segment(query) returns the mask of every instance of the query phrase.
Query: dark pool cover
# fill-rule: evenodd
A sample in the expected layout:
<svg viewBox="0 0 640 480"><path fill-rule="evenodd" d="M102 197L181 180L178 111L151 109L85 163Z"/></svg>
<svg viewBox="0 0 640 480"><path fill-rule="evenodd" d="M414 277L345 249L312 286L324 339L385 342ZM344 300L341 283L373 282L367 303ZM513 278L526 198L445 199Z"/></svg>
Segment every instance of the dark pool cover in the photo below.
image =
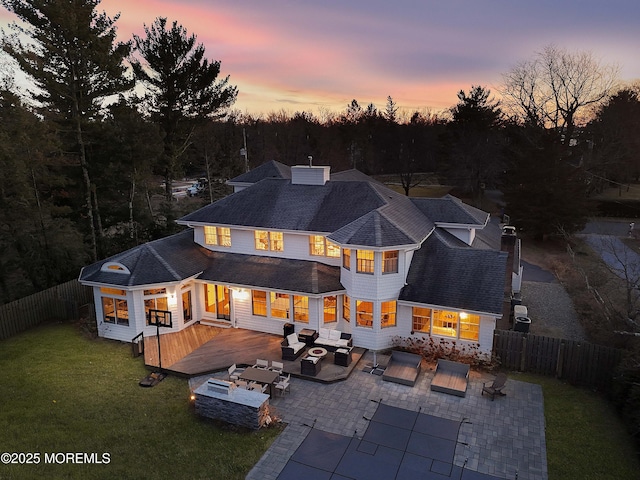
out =
<svg viewBox="0 0 640 480"><path fill-rule="evenodd" d="M390 406L380 403L362 439L325 432L317 429L311 429L304 441L292 456L278 477L279 480L339 480L343 479L366 480L445 480L450 478L464 480L494 480L499 478L453 465L460 422Z"/></svg>

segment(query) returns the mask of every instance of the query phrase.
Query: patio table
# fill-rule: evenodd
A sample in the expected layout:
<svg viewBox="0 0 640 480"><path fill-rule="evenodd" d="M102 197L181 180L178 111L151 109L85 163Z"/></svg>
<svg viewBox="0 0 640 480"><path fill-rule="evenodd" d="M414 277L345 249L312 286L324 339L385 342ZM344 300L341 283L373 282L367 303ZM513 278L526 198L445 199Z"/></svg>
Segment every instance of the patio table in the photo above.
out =
<svg viewBox="0 0 640 480"><path fill-rule="evenodd" d="M263 384L269 385L269 395L273 397L273 384L279 376L279 372L275 371L255 368L246 368L245 371L240 374L238 378L249 381L254 381Z"/></svg>

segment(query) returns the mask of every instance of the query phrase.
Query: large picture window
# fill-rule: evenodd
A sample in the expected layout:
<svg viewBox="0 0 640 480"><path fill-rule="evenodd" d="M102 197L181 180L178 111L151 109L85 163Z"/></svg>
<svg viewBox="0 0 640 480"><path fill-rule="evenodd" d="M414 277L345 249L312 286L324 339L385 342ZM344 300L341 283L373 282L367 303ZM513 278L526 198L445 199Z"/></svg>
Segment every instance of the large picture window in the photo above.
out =
<svg viewBox="0 0 640 480"><path fill-rule="evenodd" d="M357 326L364 327L373 328L373 304L372 302L356 300L356 304Z"/></svg>
<svg viewBox="0 0 640 480"><path fill-rule="evenodd" d="M313 256L325 256L325 237L318 235L309 235L310 247L310 254Z"/></svg>
<svg viewBox="0 0 640 480"><path fill-rule="evenodd" d="M298 322L305 323L309 323L309 307L308 300L309 300L307 296L302 296L294 295L293 299L294 303L294 320Z"/></svg>
<svg viewBox="0 0 640 480"><path fill-rule="evenodd" d="M381 302L381 328L396 326L396 300L392 301Z"/></svg>
<svg viewBox="0 0 640 480"><path fill-rule="evenodd" d="M392 251L387 251L383 252L383 259L382 270L383 274L394 273L398 273L398 265L399 251L396 250Z"/></svg>
<svg viewBox="0 0 640 480"><path fill-rule="evenodd" d="M357 250L356 257L357 255L357 273L363 273L374 274L374 252L369 250Z"/></svg>

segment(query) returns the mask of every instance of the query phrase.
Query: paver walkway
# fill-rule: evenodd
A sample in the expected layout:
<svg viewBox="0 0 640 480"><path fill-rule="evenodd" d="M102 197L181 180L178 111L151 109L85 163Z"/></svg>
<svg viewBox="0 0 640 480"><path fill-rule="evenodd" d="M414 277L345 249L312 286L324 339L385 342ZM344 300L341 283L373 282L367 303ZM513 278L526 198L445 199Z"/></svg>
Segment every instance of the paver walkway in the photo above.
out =
<svg viewBox="0 0 640 480"><path fill-rule="evenodd" d="M362 436L377 407L376 401L382 400L385 404L458 421L469 420L461 426L454 464L462 467L466 459L466 468L508 479L523 480L547 480L547 468L543 396L541 386L518 381L510 377L505 389L507 396L492 400L486 396L481 396L482 382L494 378L490 375L483 378L473 375L465 398L431 391L429 387L434 372L424 368L414 387L383 381L381 377L362 372L362 367L373 359L368 352L346 381L324 384L292 378L291 393L283 397L274 397L270 403L277 415L288 425L246 477L249 480L275 480L291 456L306 437L311 426L332 433ZM378 354L379 363L386 364L386 359Z"/></svg>

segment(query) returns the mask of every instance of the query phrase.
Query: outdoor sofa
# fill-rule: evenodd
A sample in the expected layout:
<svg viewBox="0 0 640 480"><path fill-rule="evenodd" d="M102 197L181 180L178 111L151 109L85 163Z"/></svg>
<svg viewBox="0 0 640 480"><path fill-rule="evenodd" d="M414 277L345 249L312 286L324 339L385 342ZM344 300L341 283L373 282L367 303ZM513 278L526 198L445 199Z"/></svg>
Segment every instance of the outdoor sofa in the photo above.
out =
<svg viewBox="0 0 640 480"><path fill-rule="evenodd" d="M439 359L437 365L435 375L431 383L431 390L445 393L457 396L465 397L467 388L470 365L451 361L443 359Z"/></svg>
<svg viewBox="0 0 640 480"><path fill-rule="evenodd" d="M332 352L339 348L346 348L351 347L353 343L351 334L332 329L320 328L319 331L318 336L314 341L314 346L322 347Z"/></svg>
<svg viewBox="0 0 640 480"><path fill-rule="evenodd" d="M305 349L306 345L304 342L300 342L296 333L291 333L281 342L282 358L283 360L294 361L302 354Z"/></svg>
<svg viewBox="0 0 640 480"><path fill-rule="evenodd" d="M383 380L411 386L414 386L421 369L422 356L420 355L399 351L392 351L391 357L383 374Z"/></svg>

